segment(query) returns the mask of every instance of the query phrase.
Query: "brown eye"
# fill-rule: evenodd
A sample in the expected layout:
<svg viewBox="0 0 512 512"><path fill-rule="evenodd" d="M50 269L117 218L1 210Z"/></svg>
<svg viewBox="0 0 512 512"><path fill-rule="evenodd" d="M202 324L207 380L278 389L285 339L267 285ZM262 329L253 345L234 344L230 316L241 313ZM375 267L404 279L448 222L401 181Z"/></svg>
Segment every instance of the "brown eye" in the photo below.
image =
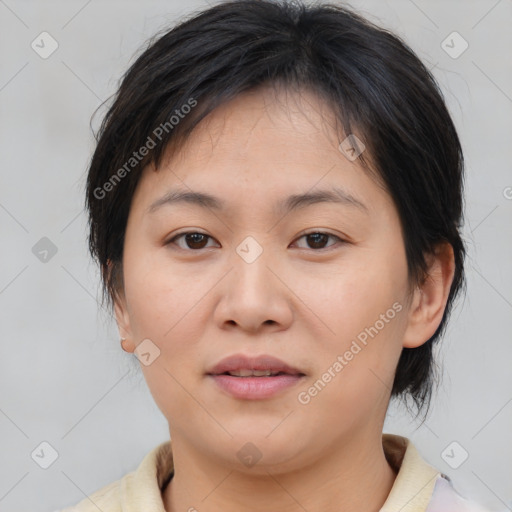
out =
<svg viewBox="0 0 512 512"><path fill-rule="evenodd" d="M308 247L307 248L318 250L327 249L333 245L326 246L326 244L330 238L335 239L340 242L345 242L337 236L324 232L312 232L302 235L298 240L302 239L306 239Z"/></svg>
<svg viewBox="0 0 512 512"><path fill-rule="evenodd" d="M198 232L185 232L187 233L182 233L176 236L169 241L168 244L175 243L182 249L187 250L189 249L194 250L198 250L206 248L206 243L211 237L202 233ZM180 239L184 239L185 243L185 247L175 242Z"/></svg>
<svg viewBox="0 0 512 512"><path fill-rule="evenodd" d="M166 245L174 244L178 246L180 249L198 251L202 249L208 248L207 244L209 240L213 238L208 235L198 232L186 232L177 235L167 242ZM330 248L334 244L326 245L330 239L343 243L344 241L340 237L324 232L311 232L301 236L298 240L306 239L307 243L307 247L300 247L302 248L311 249L319 251ZM179 243L176 241L184 239L184 243Z"/></svg>
<svg viewBox="0 0 512 512"><path fill-rule="evenodd" d="M314 244L310 247L315 249L324 248L324 244L326 244L330 236L322 233L314 233L306 236L307 241L308 239L308 244Z"/></svg>

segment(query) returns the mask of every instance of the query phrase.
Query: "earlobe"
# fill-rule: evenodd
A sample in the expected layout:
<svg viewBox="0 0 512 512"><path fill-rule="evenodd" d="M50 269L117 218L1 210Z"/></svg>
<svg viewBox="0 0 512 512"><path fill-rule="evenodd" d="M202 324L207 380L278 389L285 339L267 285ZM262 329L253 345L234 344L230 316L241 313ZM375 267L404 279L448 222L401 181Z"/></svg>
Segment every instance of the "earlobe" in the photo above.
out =
<svg viewBox="0 0 512 512"><path fill-rule="evenodd" d="M124 298L117 295L114 298L114 312L120 335L122 348L127 352L133 352L135 348L133 341L133 337L131 328L129 315Z"/></svg>
<svg viewBox="0 0 512 512"><path fill-rule="evenodd" d="M122 277L122 272L119 266L115 264L110 260L107 260L107 275L106 279L112 284L115 291L113 292L112 299L116 322L118 326L122 348L127 352L133 352L135 348L131 327L129 314L124 293L124 283Z"/></svg>
<svg viewBox="0 0 512 512"><path fill-rule="evenodd" d="M427 260L429 266L427 275L423 281L415 290L409 313L408 325L404 334L403 346L407 348L416 348L430 339L438 328L442 320L454 275L455 268L453 248L449 243L442 243L436 249L435 254L428 255Z"/></svg>

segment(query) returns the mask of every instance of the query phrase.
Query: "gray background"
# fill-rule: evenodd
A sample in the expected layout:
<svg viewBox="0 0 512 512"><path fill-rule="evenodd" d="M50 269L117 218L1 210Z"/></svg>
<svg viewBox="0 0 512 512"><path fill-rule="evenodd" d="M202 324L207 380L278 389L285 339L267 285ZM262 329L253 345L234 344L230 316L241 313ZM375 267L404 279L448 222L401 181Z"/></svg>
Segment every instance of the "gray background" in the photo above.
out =
<svg viewBox="0 0 512 512"><path fill-rule="evenodd" d="M99 274L87 255L83 190L86 167L94 145L89 123L94 110L115 91L117 82L140 47L153 33L207 3L197 0L130 2L102 1L0 1L0 223L2 247L0 273L0 511L50 511L76 503L94 491L135 469L147 451L168 438L167 424L147 389L135 357L120 350L117 330L110 316L98 308ZM497 511L512 510L512 343L512 294L511 247L512 181L511 164L512 62L512 4L511 0L473 1L355 1L351 4L372 20L400 34L429 66L440 83L461 137L467 161L466 220L464 235L469 248L467 299L456 309L439 354L444 361L444 381L427 422L419 428L401 408L391 407L384 431L410 436L425 459L452 478L458 491ZM449 55L441 43L456 30L470 45L457 59ZM45 60L30 47L33 40L42 47L40 33L46 31L58 42L58 49ZM46 440L58 453L58 458L47 470L39 467L45 457L30 456ZM41 238L47 237L58 251L44 256ZM451 466L462 458L466 450L470 457L456 469ZM460 48L461 41L448 39L452 52ZM443 451L456 440L454 450L443 458ZM104 108L92 124L96 129Z"/></svg>

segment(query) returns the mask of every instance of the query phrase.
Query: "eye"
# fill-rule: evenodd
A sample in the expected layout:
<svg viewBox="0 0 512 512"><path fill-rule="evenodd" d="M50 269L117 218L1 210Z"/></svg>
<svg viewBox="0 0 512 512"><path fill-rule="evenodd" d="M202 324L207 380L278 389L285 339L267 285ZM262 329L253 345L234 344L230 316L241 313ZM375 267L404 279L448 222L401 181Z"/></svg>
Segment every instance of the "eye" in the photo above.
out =
<svg viewBox="0 0 512 512"><path fill-rule="evenodd" d="M206 248L205 244L208 239L213 239L210 236L199 232L185 232L175 236L164 245L168 245L172 243L176 243L177 240L184 238L186 248L179 244L175 244L180 248L185 250L189 249L198 250Z"/></svg>
<svg viewBox="0 0 512 512"><path fill-rule="evenodd" d="M180 249L187 250L192 250L197 251L203 249L208 248L207 244L208 240L213 238L203 233L190 231L182 233L175 236L164 245L176 244ZM327 249L333 245L325 247L325 244L329 238L334 239L342 243L345 242L340 237L326 232L310 232L303 235L296 240L306 239L309 247L298 247L301 248L308 248L316 250L320 250ZM186 246L181 245L176 241L183 239Z"/></svg>
<svg viewBox="0 0 512 512"><path fill-rule="evenodd" d="M311 232L303 235L299 238L297 240L304 238L307 240L308 245L313 245L305 248L310 248L318 250L327 249L333 245L325 247L325 244L329 238L335 239L343 244L344 240L339 237L326 232Z"/></svg>

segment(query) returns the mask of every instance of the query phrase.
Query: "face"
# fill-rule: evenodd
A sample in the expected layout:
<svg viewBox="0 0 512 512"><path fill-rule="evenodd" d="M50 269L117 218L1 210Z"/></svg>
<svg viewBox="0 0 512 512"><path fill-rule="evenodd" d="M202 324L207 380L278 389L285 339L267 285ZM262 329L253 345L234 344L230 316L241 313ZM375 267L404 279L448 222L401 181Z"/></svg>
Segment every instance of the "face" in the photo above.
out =
<svg viewBox="0 0 512 512"><path fill-rule="evenodd" d="M349 441L380 434L398 359L406 338L410 318L409 289L405 251L398 214L387 192L354 161L347 158L340 150L328 109L313 93L289 93L277 101L270 89L244 94L217 109L197 128L185 145L157 170L145 168L132 202L126 232L123 263L124 291L115 308L121 332L136 347L145 339L148 365L140 365L155 401L168 421L172 441L193 447L197 452L240 465L237 453L249 441L258 448L265 467L282 468L312 461ZM305 375L265 398L240 398L223 389L207 371L226 357L236 354L249 356L270 355L299 370ZM219 205L165 200L173 190L214 195ZM287 202L290 197L322 192L332 195L323 200L305 199Z"/></svg>

